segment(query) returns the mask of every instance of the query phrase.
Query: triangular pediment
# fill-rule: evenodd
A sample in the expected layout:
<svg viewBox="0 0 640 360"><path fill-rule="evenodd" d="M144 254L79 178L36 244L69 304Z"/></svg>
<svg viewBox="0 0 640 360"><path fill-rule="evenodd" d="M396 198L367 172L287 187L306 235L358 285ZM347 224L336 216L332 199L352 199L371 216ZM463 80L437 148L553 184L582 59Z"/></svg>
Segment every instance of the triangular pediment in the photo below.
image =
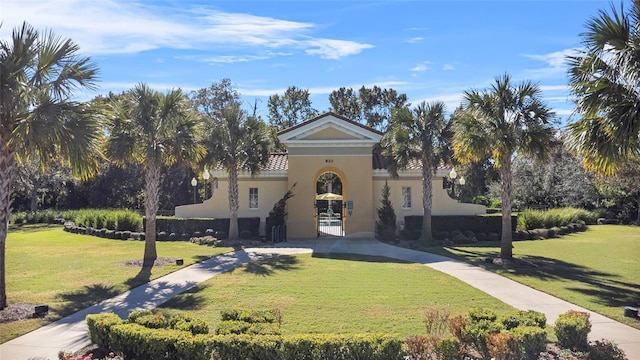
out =
<svg viewBox="0 0 640 360"><path fill-rule="evenodd" d="M378 143L383 134L378 131L333 113L329 112L282 131L278 135L279 140L286 145L302 145L306 144L311 145L321 143L339 143L344 145L349 144L353 145L358 144L366 145Z"/></svg>

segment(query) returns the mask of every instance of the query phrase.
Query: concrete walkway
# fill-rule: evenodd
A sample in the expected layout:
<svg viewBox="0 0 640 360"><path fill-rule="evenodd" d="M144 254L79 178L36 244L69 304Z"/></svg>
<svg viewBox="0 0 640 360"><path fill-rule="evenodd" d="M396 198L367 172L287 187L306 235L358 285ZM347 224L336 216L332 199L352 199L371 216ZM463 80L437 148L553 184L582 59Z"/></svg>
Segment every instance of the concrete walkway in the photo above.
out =
<svg viewBox="0 0 640 360"><path fill-rule="evenodd" d="M296 240L260 248L251 248L227 254L187 267L69 316L25 335L0 345L0 360L44 359L56 360L59 350L76 351L89 344L85 315L104 312L113 312L124 318L134 309L153 309L175 296L214 276L249 262L268 258L279 255L290 255L314 252L319 253L350 253L375 256L382 256L422 264L455 277L518 309L539 311L545 314L549 323L553 323L559 315L571 309L589 312L591 316L592 328L590 336L592 340L604 338L614 341L624 350L630 360L640 359L640 330L628 326L490 272L446 257L397 247L371 240L342 238L337 239Z"/></svg>

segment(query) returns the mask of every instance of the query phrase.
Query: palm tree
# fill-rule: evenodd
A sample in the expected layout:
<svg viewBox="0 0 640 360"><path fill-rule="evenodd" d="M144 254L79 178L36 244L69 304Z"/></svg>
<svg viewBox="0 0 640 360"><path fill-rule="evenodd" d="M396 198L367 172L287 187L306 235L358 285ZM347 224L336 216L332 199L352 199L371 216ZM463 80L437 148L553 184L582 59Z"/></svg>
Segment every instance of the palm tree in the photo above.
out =
<svg viewBox="0 0 640 360"><path fill-rule="evenodd" d="M498 169L501 181L502 218L501 259L512 259L511 201L512 181L511 167L514 155L525 154L541 160L547 158L554 142L554 131L550 124L554 115L541 100L541 91L538 86L528 81L523 82L516 86L511 85L510 77L506 74L497 78L491 88L480 92L471 90L465 92L462 109L455 112L453 117L454 139L454 149L457 159L463 163L480 160L487 156L491 158Z"/></svg>
<svg viewBox="0 0 640 360"><path fill-rule="evenodd" d="M413 109L403 108L394 113L388 130L381 140L384 155L390 160L390 170L393 176L397 177L399 169L406 169L413 163L418 163L422 172L423 211L422 240L427 241L432 241L432 232L431 219L433 190L432 185L432 178L437 167L441 162L449 160L452 156L449 144L451 137L449 122L445 119L445 105L441 102L428 103L423 102Z"/></svg>
<svg viewBox="0 0 640 360"><path fill-rule="evenodd" d="M208 117L208 134L205 140L205 146L208 151L204 162L210 165L216 163L221 164L226 170L228 175L229 189L228 195L230 215L229 239L233 240L237 239L239 234L238 225L238 211L239 207L238 192L238 175L241 170L248 171L252 176L257 174L262 166L266 165L269 156L270 144L268 132L265 124L253 116L247 117L246 113L240 109L239 103L235 102L230 104L221 111L220 117Z"/></svg>
<svg viewBox="0 0 640 360"><path fill-rule="evenodd" d="M579 50L577 55L568 57L570 79L569 84L576 103L575 115L581 118L568 126L567 142L571 149L583 157L583 162L586 167L602 173L612 173L631 156L640 154L640 0L634 0L626 13L622 4L619 12L613 5L610 13L601 10L598 16L590 19L586 24L588 31L582 34L584 50Z"/></svg>
<svg viewBox="0 0 640 360"><path fill-rule="evenodd" d="M59 38L49 31L41 34L31 26L25 23L21 27L13 30L11 41L0 41L0 309L7 307L5 273L5 249L11 206L11 195L17 162L39 158L44 166L57 158L72 166L75 175L86 178L97 170L99 155L98 149L102 136L100 122L92 107L71 100L74 90L84 88L91 89L95 87L97 68L88 58L77 56L79 48L72 40Z"/></svg>
<svg viewBox="0 0 640 360"><path fill-rule="evenodd" d="M165 94L152 90L146 84L140 84L112 104L114 113L109 129L110 135L107 141L107 156L121 167L131 162L143 165L145 182L145 215L146 221L143 266L152 266L157 257L156 244L156 215L158 207L160 173L163 167L179 162L188 163L195 163L202 158L204 150L199 142L200 121L190 109L187 99L180 89L171 90Z"/></svg>

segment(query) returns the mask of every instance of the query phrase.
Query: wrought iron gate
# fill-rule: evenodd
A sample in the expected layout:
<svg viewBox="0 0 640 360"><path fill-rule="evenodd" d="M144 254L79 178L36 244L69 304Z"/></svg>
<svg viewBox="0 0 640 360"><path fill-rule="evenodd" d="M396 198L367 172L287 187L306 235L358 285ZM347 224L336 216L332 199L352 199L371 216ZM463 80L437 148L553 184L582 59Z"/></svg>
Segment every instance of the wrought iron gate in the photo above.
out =
<svg viewBox="0 0 640 360"><path fill-rule="evenodd" d="M321 204L316 204L317 234L318 237L344 237L344 223L343 218L344 214L342 212L334 212L331 206L321 206ZM342 201L333 201L333 203L340 203L336 208L343 210ZM320 203L321 201L316 202Z"/></svg>

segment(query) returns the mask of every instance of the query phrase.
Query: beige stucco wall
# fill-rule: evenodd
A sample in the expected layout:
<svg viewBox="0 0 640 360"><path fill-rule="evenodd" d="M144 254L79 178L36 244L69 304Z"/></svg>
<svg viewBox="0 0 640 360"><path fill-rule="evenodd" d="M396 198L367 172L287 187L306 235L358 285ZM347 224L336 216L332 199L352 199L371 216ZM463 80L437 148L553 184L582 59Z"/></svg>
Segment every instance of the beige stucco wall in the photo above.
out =
<svg viewBox="0 0 640 360"><path fill-rule="evenodd" d="M334 172L340 176L342 181L344 202L353 201L354 207L351 217L347 213L344 225L345 236L371 236L374 226L373 207L371 194L373 189L372 176L371 156L339 156L335 155L301 156L289 155L289 161L288 182L290 187L297 182L294 198L289 200L288 231L288 237L305 238L313 238L317 236L316 220L314 216L315 211L313 206L316 194L316 181L321 174L328 171Z"/></svg>
<svg viewBox="0 0 640 360"><path fill-rule="evenodd" d="M420 177L414 176L395 178L389 177L376 177L373 182L373 202L376 209L381 205L380 201L382 196L382 189L387 179L390 189L390 199L393 205L397 220L398 225L404 224L404 217L412 215L423 215L422 200L422 181ZM481 205L473 204L461 203L449 197L446 189L443 189L443 178L437 175L433 180L432 215L438 216L455 215L473 215L486 213L486 207ZM411 208L402 208L402 187L411 187L412 199L412 204Z"/></svg>
<svg viewBox="0 0 640 360"><path fill-rule="evenodd" d="M239 189L239 206L238 217L261 217L260 233L265 234L264 229L266 218L276 202L282 198L288 190L286 177L259 177L253 178L246 176L241 176L238 181ZM222 178L218 180L218 188L214 191L213 196L201 203L197 204L185 205L176 207L175 212L175 216L179 218L229 218L228 186L228 182L226 178ZM253 187L258 188L258 209L249 209L249 188Z"/></svg>

